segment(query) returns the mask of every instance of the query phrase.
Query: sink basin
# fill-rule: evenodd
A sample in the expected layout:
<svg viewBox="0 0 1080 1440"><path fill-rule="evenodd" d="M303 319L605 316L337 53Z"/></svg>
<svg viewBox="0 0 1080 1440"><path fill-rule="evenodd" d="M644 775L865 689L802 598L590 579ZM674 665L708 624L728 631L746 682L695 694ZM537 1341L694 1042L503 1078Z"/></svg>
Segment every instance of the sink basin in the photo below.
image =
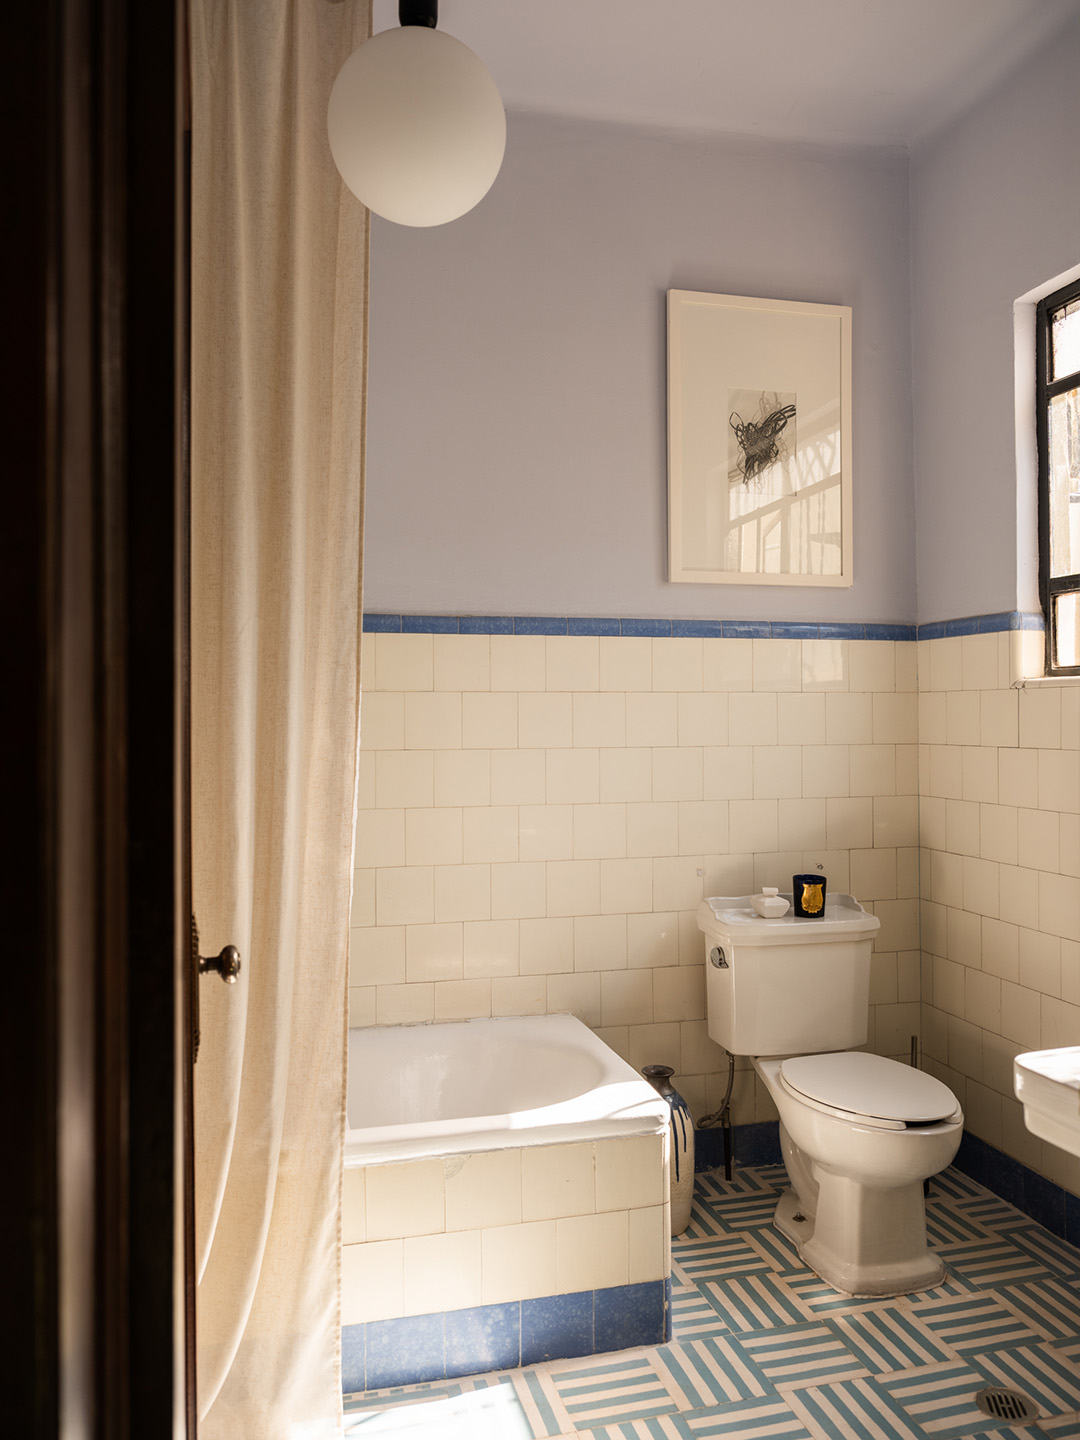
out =
<svg viewBox="0 0 1080 1440"><path fill-rule="evenodd" d="M1080 1045L1019 1054L1014 1058L1014 1091L1023 1106L1025 1124L1032 1133L1075 1155L1080 1155Z"/></svg>

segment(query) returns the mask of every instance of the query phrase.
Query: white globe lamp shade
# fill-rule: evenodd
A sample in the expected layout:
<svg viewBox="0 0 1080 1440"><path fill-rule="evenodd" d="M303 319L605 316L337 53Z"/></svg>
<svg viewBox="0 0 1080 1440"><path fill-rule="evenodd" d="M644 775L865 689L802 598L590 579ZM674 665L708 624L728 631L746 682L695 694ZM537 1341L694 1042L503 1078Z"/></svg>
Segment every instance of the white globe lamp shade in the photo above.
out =
<svg viewBox="0 0 1080 1440"><path fill-rule="evenodd" d="M489 190L500 169L505 149L506 123L500 95L487 69L470 49L446 33L420 25L406 25L380 32L353 53L342 68L331 91L328 118L329 143L335 163L347 187L376 214L403 225L422 227L444 224L471 210Z"/></svg>

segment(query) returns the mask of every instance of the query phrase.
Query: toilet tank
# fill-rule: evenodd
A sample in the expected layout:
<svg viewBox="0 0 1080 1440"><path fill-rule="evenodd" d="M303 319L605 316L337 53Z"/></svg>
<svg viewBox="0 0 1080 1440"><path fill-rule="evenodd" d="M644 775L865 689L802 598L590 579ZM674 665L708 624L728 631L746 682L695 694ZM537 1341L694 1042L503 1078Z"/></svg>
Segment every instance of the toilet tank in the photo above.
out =
<svg viewBox="0 0 1080 1440"><path fill-rule="evenodd" d="M763 919L753 910L750 896L708 898L698 908L698 924L705 937L708 1031L731 1054L747 1056L794 1055L846 1049L864 1044L868 1033L870 958L873 938L881 923L848 894L830 895L822 919L797 919L792 913L780 918Z"/></svg>

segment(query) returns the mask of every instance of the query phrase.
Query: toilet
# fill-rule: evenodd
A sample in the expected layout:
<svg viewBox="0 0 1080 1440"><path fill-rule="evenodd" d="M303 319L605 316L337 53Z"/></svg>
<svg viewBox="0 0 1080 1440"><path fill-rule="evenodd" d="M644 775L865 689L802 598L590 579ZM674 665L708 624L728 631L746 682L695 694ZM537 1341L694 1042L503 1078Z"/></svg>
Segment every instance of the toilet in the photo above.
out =
<svg viewBox="0 0 1080 1440"><path fill-rule="evenodd" d="M853 1049L868 1039L870 952L880 922L849 895L830 895L822 918L762 918L752 907L750 896L709 898L698 907L698 924L705 936L708 1033L731 1054L751 1057L779 1112L781 1147L791 1187L779 1200L773 1222L795 1244L804 1262L834 1289L856 1296L892 1296L930 1288L942 1281L944 1265L927 1247L923 1182L950 1164L960 1144L964 1115L947 1085L908 1065Z"/></svg>

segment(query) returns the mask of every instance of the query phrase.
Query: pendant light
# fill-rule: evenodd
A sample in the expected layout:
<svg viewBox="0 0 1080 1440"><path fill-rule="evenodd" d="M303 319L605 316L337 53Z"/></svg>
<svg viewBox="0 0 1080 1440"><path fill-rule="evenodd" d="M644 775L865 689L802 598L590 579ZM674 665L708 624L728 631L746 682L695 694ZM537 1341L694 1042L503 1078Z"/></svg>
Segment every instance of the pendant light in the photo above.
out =
<svg viewBox="0 0 1080 1440"><path fill-rule="evenodd" d="M437 0L399 0L400 28L384 30L359 47L344 64L332 88L327 119L332 157L347 187L376 214L400 224L421 227L443 224L469 211L484 197L497 176L505 149L506 127L504 110L496 85L478 57L459 41L437 29Z"/></svg>

